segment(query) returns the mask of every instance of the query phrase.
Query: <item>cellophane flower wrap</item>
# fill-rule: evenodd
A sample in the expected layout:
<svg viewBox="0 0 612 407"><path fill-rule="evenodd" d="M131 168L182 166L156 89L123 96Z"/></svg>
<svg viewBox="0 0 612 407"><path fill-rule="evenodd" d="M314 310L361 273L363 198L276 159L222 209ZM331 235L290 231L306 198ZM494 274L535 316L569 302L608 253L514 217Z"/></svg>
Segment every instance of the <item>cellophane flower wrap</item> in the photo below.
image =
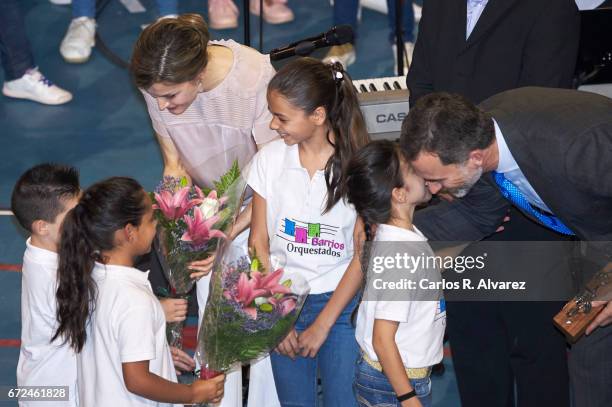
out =
<svg viewBox="0 0 612 407"><path fill-rule="evenodd" d="M206 259L217 252L229 233L242 203L242 197L246 184L235 161L231 169L214 185L214 190L202 189L194 185L189 185L186 178L165 177L156 189L151 195L154 203L155 215L158 221L157 236L154 246L166 277L170 286L170 292L165 294L171 298L187 298L195 283L190 276L194 271L188 267L193 261ZM184 321L167 323L167 337L170 346L182 348L182 333Z"/></svg>
<svg viewBox="0 0 612 407"><path fill-rule="evenodd" d="M235 365L248 362L266 355L280 343L293 327L310 289L309 285L303 277L280 267L279 262L272 258L270 270L265 270L260 261L254 253L245 253L245 249L240 249L228 244L223 250L223 254L215 260L210 291L203 321L199 331L196 355L201 367L200 378L206 379L228 371Z"/></svg>

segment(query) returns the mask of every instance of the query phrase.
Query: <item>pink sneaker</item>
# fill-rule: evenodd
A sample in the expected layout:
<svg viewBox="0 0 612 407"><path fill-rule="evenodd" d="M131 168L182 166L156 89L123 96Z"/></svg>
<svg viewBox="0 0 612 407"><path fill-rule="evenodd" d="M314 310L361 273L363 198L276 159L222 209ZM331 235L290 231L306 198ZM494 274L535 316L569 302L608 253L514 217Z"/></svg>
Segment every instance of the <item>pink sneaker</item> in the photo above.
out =
<svg viewBox="0 0 612 407"><path fill-rule="evenodd" d="M232 0L208 0L208 14L209 28L218 30L227 29L233 29L238 27L238 22L239 10L233 2Z"/></svg>
<svg viewBox="0 0 612 407"><path fill-rule="evenodd" d="M263 19L270 24L283 24L294 20L294 15L291 9L286 4L287 0L263 0ZM260 15L260 0L250 0L250 12L255 15Z"/></svg>

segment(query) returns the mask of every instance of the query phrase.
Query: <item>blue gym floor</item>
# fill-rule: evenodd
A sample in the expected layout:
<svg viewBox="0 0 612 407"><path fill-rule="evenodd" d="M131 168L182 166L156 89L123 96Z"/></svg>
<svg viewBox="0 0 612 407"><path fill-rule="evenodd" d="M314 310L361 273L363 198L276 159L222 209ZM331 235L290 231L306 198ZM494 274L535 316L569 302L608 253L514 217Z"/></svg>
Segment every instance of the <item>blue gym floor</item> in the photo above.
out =
<svg viewBox="0 0 612 407"><path fill-rule="evenodd" d="M8 208L12 186L20 174L33 165L49 161L66 163L80 168L82 185L87 186L95 181L109 176L124 175L136 178L148 189L153 189L160 177L162 166L161 158L141 95L132 85L127 71L109 62L99 51L95 50L90 61L81 65L67 65L59 54L59 45L71 18L70 6L54 6L47 0L22 0L27 30L36 62L47 77L73 93L75 99L66 105L53 107L0 96L0 210ZM16 226L12 217L0 213L0 387L14 385L20 333L20 275L18 271L24 247L25 236ZM348 69L354 79L393 76L393 56L387 42L388 29L386 16L364 8L357 45L357 62ZM148 11L131 15L118 0L111 0L98 19L98 31L108 46L120 57L127 60L143 24L151 22L157 17L154 0L140 0ZM296 22L278 26L264 25L264 51L326 31L332 24L332 11L328 0L288 0L296 16ZM451 359L447 356L445 360L447 371L441 378L433 378L434 406L439 407L460 405ZM197 12L206 16L206 0L180 0L180 12ZM212 31L212 38L231 38L243 43L243 26L235 30ZM251 17L252 46L259 47L258 21ZM1 406L17 404L0 401ZM0 71L0 84L5 80Z"/></svg>

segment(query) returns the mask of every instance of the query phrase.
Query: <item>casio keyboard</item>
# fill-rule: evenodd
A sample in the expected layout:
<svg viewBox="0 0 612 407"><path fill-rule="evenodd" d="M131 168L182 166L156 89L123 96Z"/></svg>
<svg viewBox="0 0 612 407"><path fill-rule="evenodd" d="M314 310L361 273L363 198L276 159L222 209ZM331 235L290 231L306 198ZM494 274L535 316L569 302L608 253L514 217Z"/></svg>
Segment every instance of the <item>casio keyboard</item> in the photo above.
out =
<svg viewBox="0 0 612 407"><path fill-rule="evenodd" d="M409 92L406 86L406 80L405 76L398 76L396 77L388 77L359 80L354 80L353 84L357 91L360 106L364 116L369 134L372 139L390 139L395 140L399 138L401 129L402 122L408 112L409 106Z"/></svg>

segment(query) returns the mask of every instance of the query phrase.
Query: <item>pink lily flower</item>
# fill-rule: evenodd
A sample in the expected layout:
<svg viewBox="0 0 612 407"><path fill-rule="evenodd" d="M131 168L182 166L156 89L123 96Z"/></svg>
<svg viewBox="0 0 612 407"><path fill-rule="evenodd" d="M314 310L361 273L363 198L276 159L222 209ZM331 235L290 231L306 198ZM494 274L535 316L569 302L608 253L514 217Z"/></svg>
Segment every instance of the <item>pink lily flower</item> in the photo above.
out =
<svg viewBox="0 0 612 407"><path fill-rule="evenodd" d="M243 305L243 310L250 318L255 319L257 318L257 309L251 305L256 298L266 294L266 290L260 289L256 286L257 282L253 279L250 279L246 273L241 273L238 281L236 293L232 293L229 291L224 291L224 296L229 299L232 299Z"/></svg>
<svg viewBox="0 0 612 407"><path fill-rule="evenodd" d="M195 246L199 246L205 244L209 239L217 237L226 238L226 235L221 231L216 229L212 229L213 225L218 221L219 217L215 216L204 220L200 211L196 210L195 209L193 218L187 215L185 215L183 219L187 225L187 231L182 235L181 240L183 241L190 242Z"/></svg>
<svg viewBox="0 0 612 407"><path fill-rule="evenodd" d="M155 198L157 203L153 208L161 210L165 217L172 220L178 219L184 216L186 212L196 205L200 204L202 200L198 199L188 200L188 196L190 188L188 187L184 187L174 193L167 191L162 191L159 193L155 193Z"/></svg>
<svg viewBox="0 0 612 407"><path fill-rule="evenodd" d="M251 273L251 277L257 281L257 287L263 289L271 295L278 294L276 293L288 294L292 291L287 287L279 283L280 279L283 274L283 269L278 269L271 273L263 275L262 273L256 271Z"/></svg>
<svg viewBox="0 0 612 407"><path fill-rule="evenodd" d="M295 309L296 305L295 299L291 297L284 297L278 300L272 296L268 301L272 305L280 308L281 314L283 316L285 316Z"/></svg>

